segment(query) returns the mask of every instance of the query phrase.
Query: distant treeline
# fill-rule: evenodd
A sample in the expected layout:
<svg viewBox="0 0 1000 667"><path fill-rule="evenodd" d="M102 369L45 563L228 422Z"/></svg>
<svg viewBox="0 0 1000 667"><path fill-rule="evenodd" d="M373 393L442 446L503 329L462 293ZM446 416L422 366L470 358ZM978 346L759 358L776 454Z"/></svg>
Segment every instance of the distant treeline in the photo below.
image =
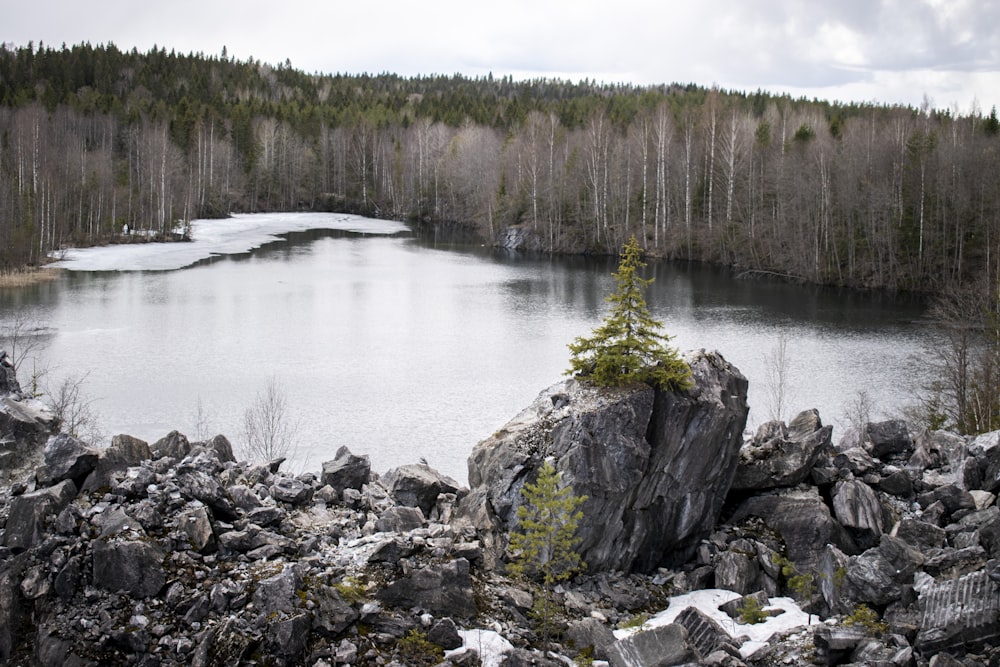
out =
<svg viewBox="0 0 1000 667"><path fill-rule="evenodd" d="M145 53L87 44L56 49L31 45L0 48L0 271L38 264L55 248L107 241L124 227L165 234L193 219L244 211L337 210L416 221L466 224L494 240L510 226L522 227L535 249L556 252L616 252L633 233L650 253L786 274L813 282L939 292L978 279L1000 260L1000 125L995 112L842 104L680 85L634 86L486 77L307 74L293 67L198 54L183 55L157 47Z"/></svg>

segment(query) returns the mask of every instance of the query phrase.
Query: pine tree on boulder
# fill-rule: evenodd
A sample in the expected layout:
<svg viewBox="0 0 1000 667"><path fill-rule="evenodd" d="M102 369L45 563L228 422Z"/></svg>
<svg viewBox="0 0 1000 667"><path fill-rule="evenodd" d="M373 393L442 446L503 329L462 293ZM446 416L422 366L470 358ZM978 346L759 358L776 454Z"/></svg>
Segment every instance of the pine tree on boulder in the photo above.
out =
<svg viewBox="0 0 1000 667"><path fill-rule="evenodd" d="M602 324L593 331L591 337L578 337L569 346L571 353L571 367L567 372L599 386L620 386L636 382L642 382L668 390L682 390L690 388L692 383L690 370L675 348L669 346L670 336L662 332L662 323L651 316L642 293L644 288L654 281L637 275L637 270L647 265L641 260L641 249L633 235L623 248L618 269L613 275L617 285L616 291L605 298L612 305Z"/></svg>

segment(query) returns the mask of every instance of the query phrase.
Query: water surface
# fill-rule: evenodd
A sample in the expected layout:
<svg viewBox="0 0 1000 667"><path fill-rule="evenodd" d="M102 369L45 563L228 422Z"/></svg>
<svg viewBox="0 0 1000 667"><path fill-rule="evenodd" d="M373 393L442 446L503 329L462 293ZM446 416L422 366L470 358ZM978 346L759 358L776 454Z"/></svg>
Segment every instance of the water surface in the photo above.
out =
<svg viewBox="0 0 1000 667"><path fill-rule="evenodd" d="M370 456L376 472L421 459L464 483L467 457L475 443L491 434L561 376L568 365L567 343L600 323L616 262L602 259L537 257L420 237L378 221L365 234L363 220L352 216L350 229L293 232L283 241L240 254L238 244L225 251L238 253L198 260L186 269L148 271L68 271L56 282L17 291L0 292L0 323L20 314L51 328L43 355L51 379L88 373L85 386L107 434L128 433L153 442L175 428L195 438L200 404L210 433L222 432L240 446L243 412L272 376L284 390L300 444L293 467L317 472L341 445ZM804 286L734 280L728 273L698 265L655 263L646 272L657 279L646 295L650 306L680 349L717 349L750 379L751 426L770 418L775 405L768 392L768 365L779 340L787 340L786 419L802 409L818 408L824 421L843 427L845 408L866 390L880 416L896 414L923 380L921 365L913 359L930 337L919 323L921 304ZM295 214L271 216L273 230L310 226Z"/></svg>

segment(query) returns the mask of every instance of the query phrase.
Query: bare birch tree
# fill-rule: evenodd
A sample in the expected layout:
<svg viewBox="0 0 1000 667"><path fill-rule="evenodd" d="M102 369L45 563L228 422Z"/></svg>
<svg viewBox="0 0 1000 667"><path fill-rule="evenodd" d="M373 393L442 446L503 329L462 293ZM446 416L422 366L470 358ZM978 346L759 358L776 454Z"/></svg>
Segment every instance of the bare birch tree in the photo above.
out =
<svg viewBox="0 0 1000 667"><path fill-rule="evenodd" d="M295 454L298 423L292 421L288 412L287 399L276 378L271 376L262 391L256 395L254 402L245 410L243 423L246 453L251 460L268 462L283 458L290 458Z"/></svg>

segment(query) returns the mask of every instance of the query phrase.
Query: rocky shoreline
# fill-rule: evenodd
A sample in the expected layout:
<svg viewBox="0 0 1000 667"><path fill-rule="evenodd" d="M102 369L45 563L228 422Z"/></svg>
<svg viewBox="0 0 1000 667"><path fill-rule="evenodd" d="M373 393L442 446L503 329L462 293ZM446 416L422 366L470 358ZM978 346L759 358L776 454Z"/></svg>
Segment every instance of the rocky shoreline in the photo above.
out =
<svg viewBox="0 0 1000 667"><path fill-rule="evenodd" d="M285 474L280 462L239 462L225 436L194 443L176 431L151 444L121 434L99 451L62 432L44 406L22 394L9 364L0 366L0 663L14 665L553 665L602 663L614 665L990 665L1000 663L1000 577L996 560L1000 555L1000 432L969 439L941 431L911 435L902 421L880 422L834 437L814 411L764 425L744 444L747 380L716 353L688 355L697 384L689 393L669 394L643 386L601 391L571 379L555 385L471 453L469 489L420 463L374 474L367 458L343 448L316 473ZM504 575L506 542L523 486L548 459L586 500L580 547L589 569L555 590L557 633L546 647L532 616L538 588ZM655 615L683 594L714 602L673 610L668 623Z"/></svg>

